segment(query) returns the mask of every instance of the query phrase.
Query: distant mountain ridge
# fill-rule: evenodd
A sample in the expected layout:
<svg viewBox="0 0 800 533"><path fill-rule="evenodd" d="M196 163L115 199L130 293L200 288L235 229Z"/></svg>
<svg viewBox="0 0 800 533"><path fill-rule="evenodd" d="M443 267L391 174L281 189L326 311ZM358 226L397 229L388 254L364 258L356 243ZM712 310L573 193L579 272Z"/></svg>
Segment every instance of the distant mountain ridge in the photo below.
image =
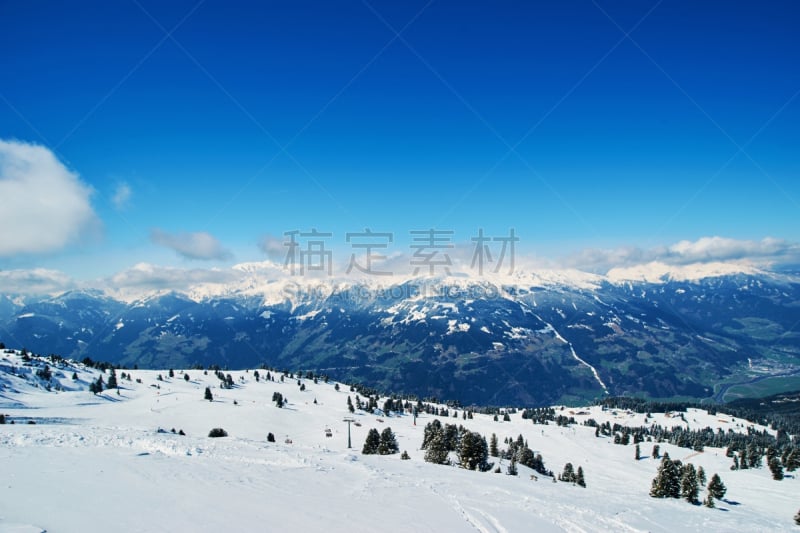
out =
<svg viewBox="0 0 800 533"><path fill-rule="evenodd" d="M377 387L480 404L544 405L606 395L641 394L653 397L714 398L717 386L775 375L796 375L800 367L800 282L797 277L752 270L692 279L668 274L639 280L580 273L519 274L495 280L460 276L411 279L390 283L301 279L265 280L254 277L229 286L154 293L132 301L123 301L99 291L71 291L55 297L30 299L23 305L7 296L0 296L0 340L41 353L54 353L78 359L85 357L129 365L184 368L217 364L236 369L264 364L293 370L310 369Z"/></svg>

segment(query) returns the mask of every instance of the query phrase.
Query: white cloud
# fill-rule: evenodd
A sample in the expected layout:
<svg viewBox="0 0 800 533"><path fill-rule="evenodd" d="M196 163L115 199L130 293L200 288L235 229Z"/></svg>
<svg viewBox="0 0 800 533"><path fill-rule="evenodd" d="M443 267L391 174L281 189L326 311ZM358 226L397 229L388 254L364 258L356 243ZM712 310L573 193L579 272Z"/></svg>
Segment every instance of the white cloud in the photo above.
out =
<svg viewBox="0 0 800 533"><path fill-rule="evenodd" d="M188 269L140 263L131 268L118 272L106 280L110 286L120 288L146 288L156 290L165 289L184 290L197 284L208 283L226 283L238 277L232 270L208 269Z"/></svg>
<svg viewBox="0 0 800 533"><path fill-rule="evenodd" d="M80 180L77 174L67 169L50 150L42 146L14 141L0 140L0 198L3 204L0 213L0 256L11 256L17 254L37 254L55 251L79 240L100 224L90 202L92 188Z"/></svg>
<svg viewBox="0 0 800 533"><path fill-rule="evenodd" d="M800 263L800 245L784 240L767 237L759 241L733 239L715 236L701 238L695 241L686 240L667 246L660 246L647 249L636 247L622 247L614 249L586 249L565 258L561 261L563 266L604 273L612 269L651 264L680 266L717 263L735 263L767 268Z"/></svg>
<svg viewBox="0 0 800 533"><path fill-rule="evenodd" d="M288 248L284 243L284 241L280 238L267 234L262 237L258 244L260 250L267 255L268 258L272 261L284 261Z"/></svg>
<svg viewBox="0 0 800 533"><path fill-rule="evenodd" d="M14 270L0 271L0 293L19 295L53 295L62 293L77 287L74 280L67 275L59 271L40 268L28 270Z"/></svg>
<svg viewBox="0 0 800 533"><path fill-rule="evenodd" d="M122 210L128 207L132 194L132 189L127 183L123 182L117 184L115 191L111 199L114 206L117 210Z"/></svg>
<svg viewBox="0 0 800 533"><path fill-rule="evenodd" d="M226 259L231 257L232 255L217 239L208 233L201 232L170 234L157 228L151 230L150 238L152 242L169 248L185 258L201 260Z"/></svg>

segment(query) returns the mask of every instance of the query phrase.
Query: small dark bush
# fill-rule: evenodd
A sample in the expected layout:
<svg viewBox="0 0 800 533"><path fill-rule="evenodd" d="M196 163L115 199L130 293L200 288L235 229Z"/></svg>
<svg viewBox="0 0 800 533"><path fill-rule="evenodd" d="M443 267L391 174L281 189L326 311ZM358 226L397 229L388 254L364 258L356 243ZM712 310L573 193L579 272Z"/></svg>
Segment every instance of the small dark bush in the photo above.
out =
<svg viewBox="0 0 800 533"><path fill-rule="evenodd" d="M209 432L208 436L212 438L225 437L229 436L228 435L228 434L224 429L220 428L214 428Z"/></svg>
<svg viewBox="0 0 800 533"><path fill-rule="evenodd" d="M274 434L270 432L267 437L268 442L275 442L275 438Z"/></svg>

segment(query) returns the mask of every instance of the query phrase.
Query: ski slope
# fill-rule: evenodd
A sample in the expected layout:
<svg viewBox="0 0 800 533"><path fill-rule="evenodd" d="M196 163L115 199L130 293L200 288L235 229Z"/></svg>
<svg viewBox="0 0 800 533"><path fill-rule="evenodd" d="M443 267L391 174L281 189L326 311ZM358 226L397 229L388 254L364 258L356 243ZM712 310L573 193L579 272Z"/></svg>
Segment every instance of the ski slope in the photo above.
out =
<svg viewBox="0 0 800 533"><path fill-rule="evenodd" d="M773 481L767 468L731 472L723 450L710 448L701 453L661 443L661 452L721 475L729 492L714 510L677 500L658 500L647 495L659 461L650 458L652 443L641 443L642 460L634 461L634 445L614 445L611 438L595 438L594 427L535 425L515 413L509 422L494 422L491 416L476 414L472 420L441 418L442 423L456 423L500 440L522 434L533 450L543 455L546 467L558 474L568 461L585 469L586 489L540 476L534 482L527 467L519 466L519 477L505 475L507 461L490 458L502 467L503 474L476 472L425 463L420 447L425 424L437 417L422 414L415 423L411 415L380 416L359 411L352 415L360 425L351 425L353 449L347 449L347 396L356 397L347 386L302 379L306 391L300 391L296 379L272 382L255 380L253 371L230 371L236 388L220 390L217 376L190 369L188 382L177 368L173 379L164 371L131 371L134 381L120 380L121 389L94 395L86 390L99 371L78 365L56 370L52 382L75 390L49 393L17 353L0 353L0 413L16 423L0 425L0 532L174 531L396 531L401 532L634 531L772 531L797 529L792 519L800 506L797 478ZM407 450L412 460L404 461L398 456L366 456L359 453L369 429L389 426L396 434L401 450ZM689 410L685 422L668 414L653 413L655 423L743 430L745 421ZM644 424L644 415L602 410L598 407L564 408L565 416L639 426ZM223 427L230 436L216 439L206 436L211 428ZM270 398L279 391L289 403L278 409ZM202 399L206 385L212 387L214 402ZM275 435L276 443L266 442L269 431Z"/></svg>

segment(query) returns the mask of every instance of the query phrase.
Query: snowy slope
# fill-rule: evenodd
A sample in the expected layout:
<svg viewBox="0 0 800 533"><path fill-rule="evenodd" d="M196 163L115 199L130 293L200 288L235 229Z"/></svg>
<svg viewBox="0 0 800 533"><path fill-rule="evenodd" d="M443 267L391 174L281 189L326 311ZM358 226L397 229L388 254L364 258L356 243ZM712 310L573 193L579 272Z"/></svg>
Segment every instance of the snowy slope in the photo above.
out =
<svg viewBox="0 0 800 533"><path fill-rule="evenodd" d="M471 420L444 418L442 422L459 423L488 437L495 432L501 440L522 434L550 470L560 472L567 461L585 469L586 489L540 476L534 482L524 466L517 477L425 463L420 448L424 425L437 417L422 414L415 425L410 415L377 416L359 411L353 416L361 425L352 427L353 449L347 449L346 400L350 389L303 379L306 390L301 392L295 379L273 382L256 382L253 371L230 372L237 386L222 390L214 373L190 370L188 383L179 369L171 379L165 371L132 371L133 381L120 380L121 392L106 391L96 396L85 390L47 392L35 374L36 366L25 366L18 354L0 353L0 413L16 423L0 425L0 460L4 468L0 488L0 531L229 531L605 531L761 531L792 530L792 517L799 507L797 479L772 480L766 468L731 472L723 450L707 448L703 454L661 443L661 451L721 475L729 491L715 510L677 500L654 500L647 495L658 461L649 458L651 443L641 443L644 460L633 460L633 446L614 445L609 438L595 438L593 427L534 425L514 413L511 422L496 422L488 415L477 415ZM390 425L410 459L359 454L369 428L381 430ZM684 421L653 412L655 421L666 426L681 424L743 430L745 421L689 410ZM566 408L565 415L638 426L644 424L644 415L589 408ZM53 384L85 389L100 372L75 365L54 372ZM206 436L212 427L223 427L230 436L214 440ZM283 410L270 401L274 391L289 399ZM214 402L202 400L206 385L212 387ZM275 433L277 443L267 443L267 432ZM186 432L186 437L170 433L172 428Z"/></svg>

